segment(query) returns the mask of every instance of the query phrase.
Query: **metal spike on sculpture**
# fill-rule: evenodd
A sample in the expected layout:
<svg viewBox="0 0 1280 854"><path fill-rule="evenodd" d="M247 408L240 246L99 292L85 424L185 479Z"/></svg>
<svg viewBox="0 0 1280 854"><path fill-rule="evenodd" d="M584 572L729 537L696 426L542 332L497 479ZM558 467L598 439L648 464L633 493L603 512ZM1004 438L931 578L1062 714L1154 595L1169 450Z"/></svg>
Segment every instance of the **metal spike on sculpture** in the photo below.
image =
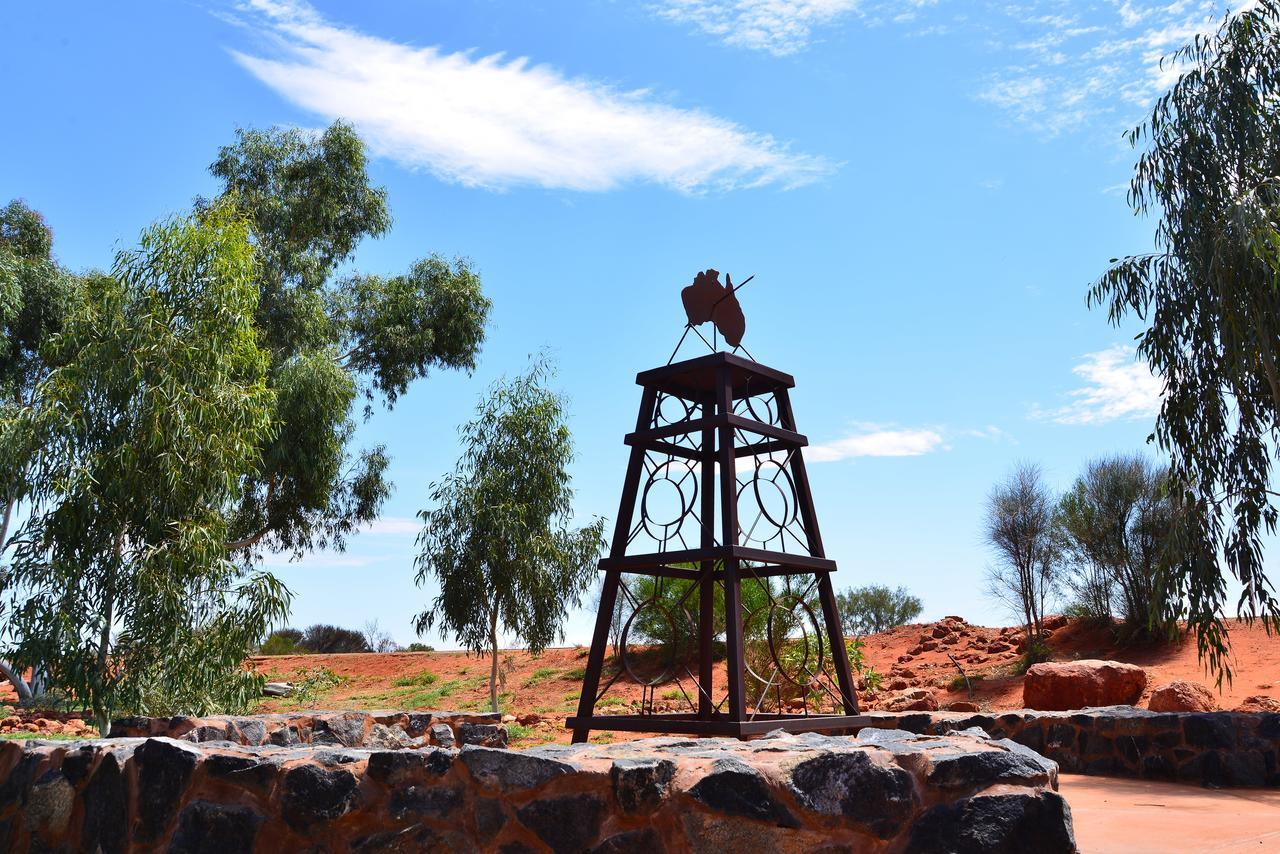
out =
<svg viewBox="0 0 1280 854"><path fill-rule="evenodd" d="M609 556L600 562L604 582L577 715L566 722L576 743L598 730L748 737L781 728L790 731L840 731L869 723L860 715L831 578L836 563L826 558L803 457L807 439L798 432L789 394L793 377L738 354L747 324L736 293L748 282L720 284L716 269L699 272L681 294L688 322L671 360L692 331L712 352L637 374L642 393L635 431L625 436L630 456ZM640 707L625 714L598 713L634 704L610 702L610 691L625 681L641 685ZM696 327L712 322L711 341ZM720 336L733 351L717 350Z"/></svg>

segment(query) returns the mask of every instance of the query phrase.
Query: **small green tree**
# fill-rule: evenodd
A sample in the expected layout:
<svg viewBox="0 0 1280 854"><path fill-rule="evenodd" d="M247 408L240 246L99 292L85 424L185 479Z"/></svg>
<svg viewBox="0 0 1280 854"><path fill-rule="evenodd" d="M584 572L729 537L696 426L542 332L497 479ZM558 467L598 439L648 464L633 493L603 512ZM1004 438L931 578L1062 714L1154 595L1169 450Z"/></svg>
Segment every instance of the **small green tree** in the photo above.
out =
<svg viewBox="0 0 1280 854"><path fill-rule="evenodd" d="M1091 289L1089 303L1107 305L1110 322L1120 324L1133 314L1147 327L1138 337L1137 353L1163 382L1164 395L1152 437L1170 457L1170 490L1177 517L1174 565L1165 594L1166 604L1196 632L1198 651L1220 680L1230 676L1225 610L1228 593L1223 567L1241 583L1235 610L1248 621L1261 616L1268 631L1280 626L1280 607L1264 563L1264 546L1278 525L1273 464L1280 441L1280 306L1277 302L1280 251L1280 2L1264 0L1249 10L1226 18L1216 33L1200 36L1165 60L1166 67L1185 69L1173 87L1158 99L1149 118L1127 136L1132 145L1144 144L1127 197L1136 214L1156 216L1154 250L1116 260Z"/></svg>
<svg viewBox="0 0 1280 854"><path fill-rule="evenodd" d="M1056 588L1056 573L1059 557L1053 521L1054 502L1038 465L1024 462L1017 465L1005 481L995 487L989 496L985 522L985 535L997 561L987 570L988 592L1022 620L1030 652L1033 643L1041 638L1047 602Z"/></svg>
<svg viewBox="0 0 1280 854"><path fill-rule="evenodd" d="M117 710L199 713L241 707L260 692L261 677L242 669L243 655L287 611L289 592L268 573L250 573L228 560L226 507L255 463L257 448L270 436L273 396L265 381L267 362L254 329L253 251L247 225L229 205L216 205L197 218L175 219L145 231L138 251L120 253L111 274L86 278L81 299L52 344L52 369L12 427L27 466L21 488L32 501L32 513L14 537L12 575L15 604L12 622L18 662L46 666L54 683L88 706L102 729Z"/></svg>
<svg viewBox="0 0 1280 854"><path fill-rule="evenodd" d="M415 628L420 635L438 626L474 653L491 655L490 696L492 710L498 711L498 645L500 633L521 639L535 655L562 635L562 623L569 609L577 606L595 575L595 561L603 545L604 520L598 518L582 528L570 528L572 491L568 469L573 457L572 440L565 419L563 398L544 387L550 371L547 362L539 360L523 375L496 383L478 405L475 418L461 429L463 452L453 473L431 485L428 495L435 508L418 513L425 525L419 537L416 580L420 586L435 578L441 590L428 609L416 617Z"/></svg>
<svg viewBox="0 0 1280 854"><path fill-rule="evenodd" d="M859 636L881 632L914 621L923 610L922 602L902 586L892 590L885 585L869 585L837 593L837 602L845 634Z"/></svg>
<svg viewBox="0 0 1280 854"><path fill-rule="evenodd" d="M1168 635L1176 626L1165 601L1165 580L1172 561L1173 511L1168 493L1167 469L1155 466L1141 455L1107 457L1090 462L1070 490L1060 499L1055 518L1069 571L1065 579L1082 610L1094 617L1110 617L1117 606L1124 623L1124 636L1134 640L1147 640Z"/></svg>

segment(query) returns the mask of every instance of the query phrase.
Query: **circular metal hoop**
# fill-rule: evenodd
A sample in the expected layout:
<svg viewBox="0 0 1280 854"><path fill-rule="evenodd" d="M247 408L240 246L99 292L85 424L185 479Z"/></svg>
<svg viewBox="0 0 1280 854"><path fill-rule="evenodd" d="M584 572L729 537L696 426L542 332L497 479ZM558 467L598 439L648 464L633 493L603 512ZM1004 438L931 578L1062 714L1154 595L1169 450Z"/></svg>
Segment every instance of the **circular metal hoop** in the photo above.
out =
<svg viewBox="0 0 1280 854"><path fill-rule="evenodd" d="M664 426L690 420L693 415L693 404L683 398L669 394L661 394L654 409L654 422L656 426ZM680 407L677 417L672 418L668 413L667 404L672 401Z"/></svg>
<svg viewBox="0 0 1280 854"><path fill-rule="evenodd" d="M640 508L641 523L648 534L656 540L664 542L670 538L673 529L678 529L694 507L698 497L698 485L697 478L688 478L692 471L688 463L682 460L671 459L661 464L649 474L642 493ZM669 521L655 520L650 511L650 494L653 487L664 481L677 491L680 508L678 514ZM679 479L671 476L671 472L682 468L685 474ZM682 485L685 480L690 480L689 494L687 496Z"/></svg>
<svg viewBox="0 0 1280 854"><path fill-rule="evenodd" d="M776 527L780 529L785 528L796 520L797 509L795 485L786 469L775 460L767 459L758 464L752 479L752 487L757 502L763 515ZM760 492L761 482L769 483L782 498L783 505L782 520L777 519L770 511ZM776 469L772 477L761 476L767 466ZM785 490L778 482L779 478L784 479L786 486Z"/></svg>
<svg viewBox="0 0 1280 854"><path fill-rule="evenodd" d="M811 607L801 598L792 594L787 594L770 604L766 634L771 656L780 676L798 687L805 688L816 677L824 671L825 659L820 625ZM785 612L794 615L798 608L802 613L799 623L804 652L797 675L793 676L780 659L788 638L777 638L776 616L784 602L790 603ZM816 659L816 667L811 670L808 666L811 658Z"/></svg>
<svg viewBox="0 0 1280 854"><path fill-rule="evenodd" d="M634 609L624 625L620 638L620 660L623 669L631 679L642 686L651 687L665 683L673 677L680 662L678 627L670 611L652 595ZM652 608L658 611L670 631L669 635L673 642L666 645L668 649L663 668L657 677L650 679L642 678L633 665L629 645L629 636L635 620L646 608Z"/></svg>
<svg viewBox="0 0 1280 854"><path fill-rule="evenodd" d="M771 425L776 425L776 415L772 397L766 397L762 398L757 396L745 398L745 404L747 412L751 418L759 422ZM762 418L756 407L759 401L767 417Z"/></svg>

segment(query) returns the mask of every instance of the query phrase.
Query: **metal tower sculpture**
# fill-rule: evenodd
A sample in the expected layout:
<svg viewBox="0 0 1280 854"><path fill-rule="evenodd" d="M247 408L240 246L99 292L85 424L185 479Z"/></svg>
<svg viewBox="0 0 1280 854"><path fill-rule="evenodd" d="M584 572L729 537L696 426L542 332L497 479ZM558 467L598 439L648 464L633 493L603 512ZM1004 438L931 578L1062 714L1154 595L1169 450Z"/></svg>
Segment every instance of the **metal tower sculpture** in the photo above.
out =
<svg viewBox="0 0 1280 854"><path fill-rule="evenodd" d="M830 575L837 567L825 554L802 452L808 440L797 431L789 395L793 377L738 354L746 323L732 283L720 286L717 272L709 269L682 293L688 320L682 344L692 331L710 347L711 353L639 373L636 382L643 388L636 428L624 440L631 450L609 556L599 563L605 577L577 715L567 720L575 742L585 741L592 729L746 737L780 728L790 731L839 730L862 725ZM608 690L624 678L642 685L640 707L626 714L597 714L620 704L606 701ZM721 352L695 327L709 320L733 350ZM605 660L612 639L614 656Z"/></svg>

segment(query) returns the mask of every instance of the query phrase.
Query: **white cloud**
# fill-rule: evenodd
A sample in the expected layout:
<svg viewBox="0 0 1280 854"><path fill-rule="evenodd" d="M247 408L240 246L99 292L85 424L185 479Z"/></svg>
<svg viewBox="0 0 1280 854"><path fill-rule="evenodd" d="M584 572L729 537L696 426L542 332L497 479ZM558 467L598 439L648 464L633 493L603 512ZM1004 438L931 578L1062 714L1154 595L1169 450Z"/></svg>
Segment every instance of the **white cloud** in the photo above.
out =
<svg viewBox="0 0 1280 854"><path fill-rule="evenodd" d="M274 554L266 556L263 561L263 567L272 570L281 570L312 569L316 570L337 569L353 569L364 568L387 559L387 556L359 556L342 553L311 552L296 560L285 554Z"/></svg>
<svg viewBox="0 0 1280 854"><path fill-rule="evenodd" d="M1040 10L1063 8L1051 0L1006 8L1011 19L995 26L994 48L1017 54L1017 61L989 74L977 97L1008 113L1017 123L1050 137L1077 129L1103 117L1129 125L1177 80L1182 68L1168 63L1161 69L1161 59L1198 36L1216 31L1226 11L1239 12L1255 6L1257 1L1189 0L1182 2L1135 3L1131 0L1090 7L1091 21L1087 24L1074 15L1039 14Z"/></svg>
<svg viewBox="0 0 1280 854"><path fill-rule="evenodd" d="M361 130L374 152L410 166L426 168L443 179L470 186L500 188L518 185L597 191L645 181L685 192L774 185L790 187L810 182L833 170L825 159L793 152L783 143L702 111L667 106L645 91L624 92L600 82L572 77L523 57L484 56L411 45L367 35L330 22L301 0L247 0L239 8L266 43L261 55L232 50L234 58L253 75L291 102L326 119L347 118Z"/></svg>
<svg viewBox="0 0 1280 854"><path fill-rule="evenodd" d="M981 14L972 14L972 4L939 4L934 0L655 0L651 7L660 18L691 26L726 44L786 56L802 50L816 40L818 31L852 21L869 28L905 25L906 36L951 35L986 49L995 60L973 80L975 98L993 105L1016 123L1048 137L1074 131L1105 118L1108 127L1129 127L1177 77L1181 70L1176 64L1160 68L1160 60L1198 35L1215 31L1228 11L1239 12L1257 6L1257 0L1110 0L1087 4L1053 0L983 3Z"/></svg>
<svg viewBox="0 0 1280 854"><path fill-rule="evenodd" d="M809 45L813 28L831 24L858 9L860 0L663 0L654 7L660 17L682 24L691 24L733 46L766 51L779 57L794 53Z"/></svg>
<svg viewBox="0 0 1280 854"><path fill-rule="evenodd" d="M1067 393L1072 401L1061 407L1050 410L1033 407L1032 418L1063 424L1097 424L1120 420L1135 420L1154 417L1159 409L1162 389L1160 381L1152 374L1146 363L1136 359L1134 348L1123 345L1118 345L1105 350L1088 354L1072 371L1086 383L1081 387Z"/></svg>
<svg viewBox="0 0 1280 854"><path fill-rule="evenodd" d="M860 425L854 433L831 442L811 446L804 456L812 462L830 462L855 457L891 457L920 456L945 447L943 434L937 429L897 429L881 427L874 425Z"/></svg>
<svg viewBox="0 0 1280 854"><path fill-rule="evenodd" d="M405 517L382 517L368 524L361 529L362 534L373 536L393 536L416 535L422 530L423 524L419 519Z"/></svg>

